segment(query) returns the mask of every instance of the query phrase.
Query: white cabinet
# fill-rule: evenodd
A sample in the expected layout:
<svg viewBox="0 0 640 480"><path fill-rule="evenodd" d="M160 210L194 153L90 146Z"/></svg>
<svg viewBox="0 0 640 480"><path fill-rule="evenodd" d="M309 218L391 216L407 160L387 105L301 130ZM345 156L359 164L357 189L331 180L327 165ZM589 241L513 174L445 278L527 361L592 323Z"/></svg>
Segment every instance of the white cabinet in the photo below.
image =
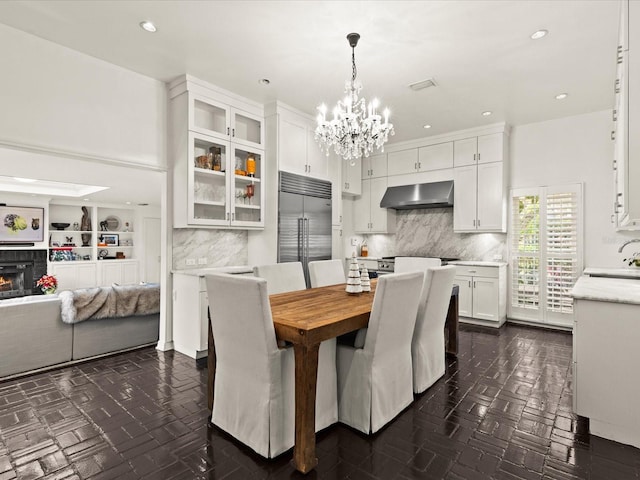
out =
<svg viewBox="0 0 640 480"><path fill-rule="evenodd" d="M395 233L396 223L396 219L395 210L380 207L380 202L387 188L387 178L374 178L362 180L362 195L354 203L354 229L355 233Z"/></svg>
<svg viewBox="0 0 640 480"><path fill-rule="evenodd" d="M172 158L173 170L174 228L197 227L248 228L264 228L265 189L263 175L265 168L263 117L261 107L247 103L234 107L233 102L241 104L240 100L233 100L187 76L186 80L173 82L170 87L169 153Z"/></svg>
<svg viewBox="0 0 640 480"><path fill-rule="evenodd" d="M454 180L454 232L506 232L506 181L503 162L493 162L454 168L453 172Z"/></svg>
<svg viewBox="0 0 640 480"><path fill-rule="evenodd" d="M205 278L191 274L173 273L173 341L175 350L195 359L206 356L208 348L208 319L207 315L208 301Z"/></svg>
<svg viewBox="0 0 640 480"><path fill-rule="evenodd" d="M453 168L453 142L444 142L442 143L411 149L388 153L388 175L397 175L437 170L449 168Z"/></svg>
<svg viewBox="0 0 640 480"><path fill-rule="evenodd" d="M128 285L137 284L139 281L139 268L138 261L134 260L103 260L98 262L98 267L99 285L104 286L109 286L113 284L122 285Z"/></svg>
<svg viewBox="0 0 640 480"><path fill-rule="evenodd" d="M362 158L361 176L363 179L368 178L375 178L386 177L388 173L387 168L387 153L382 154L374 155L367 157Z"/></svg>
<svg viewBox="0 0 640 480"><path fill-rule="evenodd" d="M344 240L342 227L334 225L332 228L332 259L341 259L344 257L343 246L343 240Z"/></svg>
<svg viewBox="0 0 640 480"><path fill-rule="evenodd" d="M640 333L637 322L640 315L640 305L580 299L574 299L575 321L573 329L573 376L574 380L573 397L573 413L589 418L589 432L595 435L640 448L640 412L637 407L637 400L640 395L640 382L628 380L637 377L637 369L640 362Z"/></svg>
<svg viewBox="0 0 640 480"><path fill-rule="evenodd" d="M342 226L343 220L342 182L342 159L335 155L331 155L329 159L330 163L329 175L332 186L332 225L337 226Z"/></svg>
<svg viewBox="0 0 640 480"><path fill-rule="evenodd" d="M315 121L308 116L280 103L271 106L269 121L274 123L277 129L278 153L278 169L298 174L324 179L328 179L328 173L329 157L321 151L319 146L315 140Z"/></svg>
<svg viewBox="0 0 640 480"><path fill-rule="evenodd" d="M453 167L459 167L469 165L474 165L480 163L502 162L505 157L505 146L502 133L494 133L496 134L484 135L453 141Z"/></svg>
<svg viewBox="0 0 640 480"><path fill-rule="evenodd" d="M459 286L459 314L462 321L498 327L503 324L506 319L506 266L481 266L457 265L454 283Z"/></svg>
<svg viewBox="0 0 640 480"><path fill-rule="evenodd" d="M95 262L75 262L71 261L67 262L62 261L58 262L50 262L48 272L56 277L58 281L58 290L71 290L83 288L89 288L98 286L97 279Z"/></svg>
<svg viewBox="0 0 640 480"><path fill-rule="evenodd" d="M349 160L341 160L342 164L342 193L353 196L357 196L362 194L361 159L353 159Z"/></svg>
<svg viewBox="0 0 640 480"><path fill-rule="evenodd" d="M636 48L640 41L640 3L624 0L622 4L618 47L616 53L617 69L614 87L615 99L612 137L615 141L614 174L615 191L613 219L619 230L640 230L640 161L640 140L637 135L629 134L640 129L640 94L634 84L640 76L640 48Z"/></svg>

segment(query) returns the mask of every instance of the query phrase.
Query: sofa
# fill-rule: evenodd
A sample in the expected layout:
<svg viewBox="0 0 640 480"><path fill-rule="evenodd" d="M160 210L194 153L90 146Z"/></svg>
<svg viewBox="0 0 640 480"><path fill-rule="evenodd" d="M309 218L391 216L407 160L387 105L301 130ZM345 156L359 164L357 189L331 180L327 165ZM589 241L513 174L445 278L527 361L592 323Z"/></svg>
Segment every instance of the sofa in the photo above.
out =
<svg viewBox="0 0 640 480"><path fill-rule="evenodd" d="M0 378L21 374L43 368L98 356L157 342L159 329L159 285L133 285L120 287L116 286L64 291L59 294L30 296L0 301L0 336L2 343L0 350ZM140 308L143 299L145 308Z"/></svg>

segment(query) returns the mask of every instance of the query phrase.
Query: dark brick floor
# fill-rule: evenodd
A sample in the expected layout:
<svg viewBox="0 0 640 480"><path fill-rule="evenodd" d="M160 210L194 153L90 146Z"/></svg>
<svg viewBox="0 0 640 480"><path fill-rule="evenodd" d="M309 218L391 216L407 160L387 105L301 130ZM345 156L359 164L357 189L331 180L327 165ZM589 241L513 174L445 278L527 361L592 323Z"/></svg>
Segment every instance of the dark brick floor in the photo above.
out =
<svg viewBox="0 0 640 480"><path fill-rule="evenodd" d="M318 436L319 467L305 478L338 479L576 479L638 479L640 475L640 450L588 435L586 421L571 414L571 334L507 325L497 332L463 325L460 335L460 355L449 362L447 375L422 395L389 426L369 438L341 425L332 426ZM17 479L265 479L304 478L289 466L290 451L271 461L262 459L216 428L208 428L205 391L206 370L196 368L192 360L182 355L149 348L0 384L0 480Z"/></svg>

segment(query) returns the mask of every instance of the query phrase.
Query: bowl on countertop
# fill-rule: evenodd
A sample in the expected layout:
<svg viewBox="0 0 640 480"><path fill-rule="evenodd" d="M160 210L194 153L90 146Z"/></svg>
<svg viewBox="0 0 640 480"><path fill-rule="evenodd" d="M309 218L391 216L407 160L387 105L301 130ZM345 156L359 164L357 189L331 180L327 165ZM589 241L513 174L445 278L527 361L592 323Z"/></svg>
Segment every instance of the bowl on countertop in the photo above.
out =
<svg viewBox="0 0 640 480"><path fill-rule="evenodd" d="M51 223L52 226L58 230L64 230L70 226L70 223Z"/></svg>

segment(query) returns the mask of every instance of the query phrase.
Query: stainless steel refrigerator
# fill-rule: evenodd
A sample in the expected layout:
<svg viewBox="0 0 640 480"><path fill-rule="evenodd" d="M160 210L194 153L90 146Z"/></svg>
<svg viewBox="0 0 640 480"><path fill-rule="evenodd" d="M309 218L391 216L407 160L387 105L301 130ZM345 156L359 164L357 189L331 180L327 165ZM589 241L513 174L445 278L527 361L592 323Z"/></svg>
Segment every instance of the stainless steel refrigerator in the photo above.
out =
<svg viewBox="0 0 640 480"><path fill-rule="evenodd" d="M279 172L278 253L278 263L301 261L308 287L309 285L308 265L310 261L331 259L332 212L331 187L330 182L284 172Z"/></svg>

